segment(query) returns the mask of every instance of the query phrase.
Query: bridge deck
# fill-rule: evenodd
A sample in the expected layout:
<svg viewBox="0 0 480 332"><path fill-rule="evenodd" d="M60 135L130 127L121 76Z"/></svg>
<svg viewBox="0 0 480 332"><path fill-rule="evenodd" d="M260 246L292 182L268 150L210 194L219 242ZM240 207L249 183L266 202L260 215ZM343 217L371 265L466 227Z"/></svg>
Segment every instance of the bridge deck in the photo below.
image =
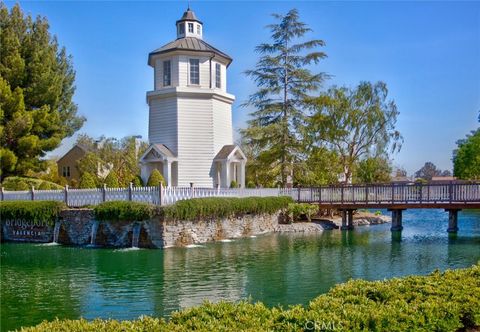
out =
<svg viewBox="0 0 480 332"><path fill-rule="evenodd" d="M322 207L326 208L347 209L372 208L402 209L421 208L460 209L480 209L480 183L459 183L437 184L428 183L430 184L396 184L329 186L313 188L297 188L297 201L302 202L317 203Z"/></svg>

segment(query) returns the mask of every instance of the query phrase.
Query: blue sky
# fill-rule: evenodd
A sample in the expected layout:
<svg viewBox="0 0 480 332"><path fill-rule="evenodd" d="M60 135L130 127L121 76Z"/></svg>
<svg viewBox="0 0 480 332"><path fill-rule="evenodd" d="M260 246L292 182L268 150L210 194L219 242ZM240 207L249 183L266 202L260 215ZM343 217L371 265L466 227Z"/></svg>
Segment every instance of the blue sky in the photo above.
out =
<svg viewBox="0 0 480 332"><path fill-rule="evenodd" d="M480 3L470 2L238 2L190 1L190 6L204 23L204 40L230 55L234 60L228 72L228 90L237 97L233 110L234 128L244 127L249 111L239 106L255 89L254 84L242 72L254 66L257 58L253 48L259 43L268 41L269 33L263 26L273 22L270 13L284 13L293 8L298 8L302 20L314 30L309 37L324 39L328 58L313 69L333 75L325 85L341 85L354 86L363 80L386 82L400 112L398 127L406 140L400 153L394 155L394 164L405 168L411 173L420 168L425 161L431 161L443 169L452 169L451 157L455 141L479 125L476 121L480 107ZM187 1L165 2L19 2L26 13L48 17L51 29L72 56L77 74L75 100L81 113L88 119L81 131L96 137L102 135L120 137L136 134L148 137L148 109L144 94L153 87L153 70L147 64L148 53L175 38L175 22L187 7ZM53 154L61 154L71 147L73 139L67 139Z"/></svg>

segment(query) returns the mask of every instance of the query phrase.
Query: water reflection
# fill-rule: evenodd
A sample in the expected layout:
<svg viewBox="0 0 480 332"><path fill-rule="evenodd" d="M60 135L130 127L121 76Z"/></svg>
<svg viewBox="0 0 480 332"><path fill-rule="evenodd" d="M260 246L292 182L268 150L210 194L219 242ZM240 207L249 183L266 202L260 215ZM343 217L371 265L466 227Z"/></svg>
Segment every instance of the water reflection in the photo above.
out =
<svg viewBox="0 0 480 332"><path fill-rule="evenodd" d="M223 299L234 301L251 296L253 300L260 300L268 305L306 303L317 295L325 292L335 284L353 278L380 279L409 274L426 274L437 268L442 269L468 266L480 260L480 212L461 212L459 219L460 232L455 236L447 234L446 214L441 210L429 211L419 210L404 212L404 230L399 234L391 234L389 225L359 227L352 231L331 231L313 235L292 234L288 235L266 235L223 243L209 244L198 247L160 250L130 250L90 249L22 244L2 244L1 251L1 330L7 330L37 323L44 319L85 317L90 319L96 317L126 319L135 318L142 314L164 316L175 310L199 304L205 299L216 301Z"/></svg>

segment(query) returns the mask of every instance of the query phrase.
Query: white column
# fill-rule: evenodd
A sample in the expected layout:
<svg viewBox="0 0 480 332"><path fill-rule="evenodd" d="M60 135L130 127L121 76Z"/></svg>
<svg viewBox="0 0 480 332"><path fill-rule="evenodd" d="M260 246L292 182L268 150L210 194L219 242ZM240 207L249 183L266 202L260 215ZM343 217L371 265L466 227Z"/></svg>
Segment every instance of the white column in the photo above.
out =
<svg viewBox="0 0 480 332"><path fill-rule="evenodd" d="M171 169L171 162L167 160L164 160L163 163L163 175L166 182L166 186L171 186L172 182Z"/></svg>
<svg viewBox="0 0 480 332"><path fill-rule="evenodd" d="M245 188L245 170L246 162L242 160L240 164L240 186L241 188Z"/></svg>
<svg viewBox="0 0 480 332"><path fill-rule="evenodd" d="M229 188L230 186L231 181L230 174L230 162L228 161L227 160L224 164L224 168L223 166L225 176L224 179L225 179L225 183L223 185L224 188Z"/></svg>

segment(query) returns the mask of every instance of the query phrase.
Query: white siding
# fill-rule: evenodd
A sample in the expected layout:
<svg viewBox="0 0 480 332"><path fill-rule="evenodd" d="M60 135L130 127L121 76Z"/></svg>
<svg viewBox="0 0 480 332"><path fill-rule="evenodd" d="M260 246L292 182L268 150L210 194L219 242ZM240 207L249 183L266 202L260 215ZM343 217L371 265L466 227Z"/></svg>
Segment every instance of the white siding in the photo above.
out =
<svg viewBox="0 0 480 332"><path fill-rule="evenodd" d="M149 143L160 143L165 145L175 154L177 151L177 104L175 97L161 98L152 98L150 102L149 123Z"/></svg>
<svg viewBox="0 0 480 332"><path fill-rule="evenodd" d="M214 150L215 154L218 153L223 146L233 144L232 120L231 109L231 105L222 101L212 99L213 107L213 120L214 142Z"/></svg>
<svg viewBox="0 0 480 332"><path fill-rule="evenodd" d="M178 98L178 107L179 111L178 118L178 164L179 186L188 186L191 181L197 186L204 187L213 187L213 181L211 171L214 154L212 99L188 98Z"/></svg>
<svg viewBox="0 0 480 332"><path fill-rule="evenodd" d="M154 72L155 78L155 90L158 90L164 87L163 84L163 61L171 60L171 83L170 87L178 86L179 83L178 78L179 65L178 56L174 57L167 57L157 58L155 61L155 68Z"/></svg>

